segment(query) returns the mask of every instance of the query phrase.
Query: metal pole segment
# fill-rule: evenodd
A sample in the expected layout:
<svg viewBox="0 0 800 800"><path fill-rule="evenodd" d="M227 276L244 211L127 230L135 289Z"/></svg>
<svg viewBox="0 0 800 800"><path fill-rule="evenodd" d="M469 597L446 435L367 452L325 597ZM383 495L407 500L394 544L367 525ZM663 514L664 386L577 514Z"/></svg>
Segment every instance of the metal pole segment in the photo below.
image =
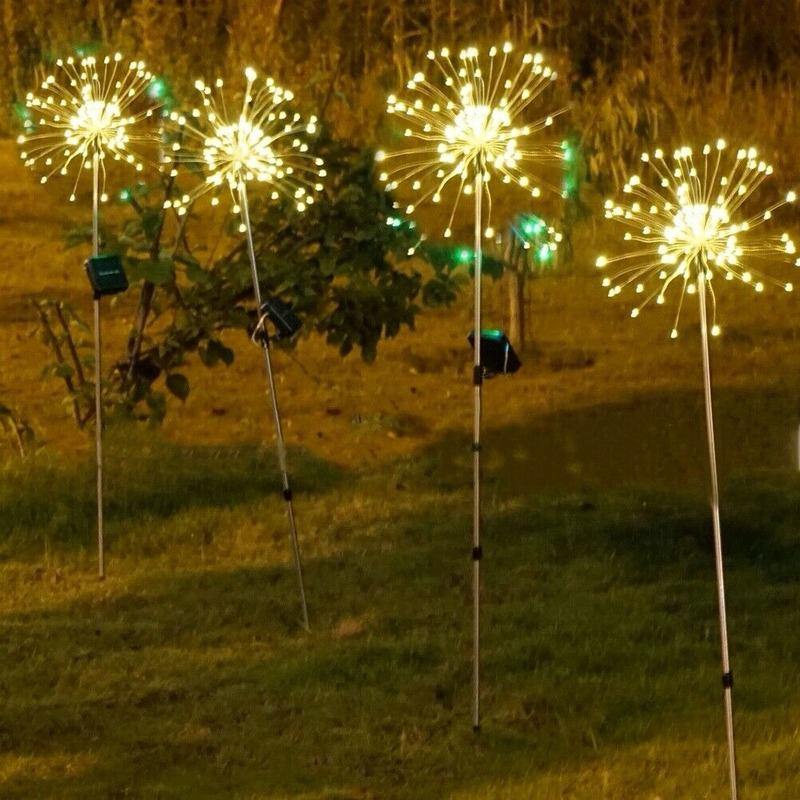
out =
<svg viewBox="0 0 800 800"><path fill-rule="evenodd" d="M103 427L101 346L100 305L99 295L95 294L94 301L94 310L95 418L96 475L97 512L98 568L99 579L105 578L104 531L103 502ZM99 256L99 152L95 149L92 159L93 185L92 228L92 256Z"/></svg>
<svg viewBox="0 0 800 800"><path fill-rule="evenodd" d="M265 329L261 338L262 347L276 434L276 441L279 466L282 476L283 496L286 503L294 561L300 596L303 621L303 627L309 631L309 618L305 590L301 558L288 473L285 446L270 353L269 339ZM242 220L245 227L257 312L260 316L262 303L250 219L246 184L242 182L238 186Z"/></svg>
<svg viewBox="0 0 800 800"><path fill-rule="evenodd" d="M476 733L480 728L480 560L482 555L480 533L480 512L481 508L480 481L481 476L480 461L481 410L482 390L481 337L481 306L482 244L482 175L479 170L474 178L475 242L474 296L474 318L473 329L474 351L473 386L474 404L473 437L473 633L473 729Z"/></svg>
<svg viewBox="0 0 800 800"><path fill-rule="evenodd" d="M733 679L730 664L728 639L723 557L719 505L719 495L712 402L711 378L706 301L706 286L705 265L701 264L698 283L705 404L711 483L711 501L716 569L724 696L729 763L731 800L737 800L738 794L732 696Z"/></svg>

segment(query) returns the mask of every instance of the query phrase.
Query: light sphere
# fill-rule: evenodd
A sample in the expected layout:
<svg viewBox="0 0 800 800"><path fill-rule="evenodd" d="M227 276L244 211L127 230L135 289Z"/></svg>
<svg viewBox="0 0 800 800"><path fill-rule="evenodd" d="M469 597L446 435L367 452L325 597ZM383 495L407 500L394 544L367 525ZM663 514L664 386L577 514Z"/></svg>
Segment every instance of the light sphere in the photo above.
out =
<svg viewBox="0 0 800 800"><path fill-rule="evenodd" d="M158 142L158 132L141 124L156 113L160 106L156 92L150 91L155 79L142 61L125 61L120 52L100 59L94 57L58 59L52 72L43 80L38 91L27 93L25 104L27 115L24 125L25 131L16 138L25 165L41 173L40 181L45 184L53 175L67 176L73 169L76 174L69 200L74 201L83 169L91 169L94 156L98 156L102 191L100 199L105 200L105 160L109 153L114 160L123 161L141 173L144 167L143 158L137 148Z"/></svg>
<svg viewBox="0 0 800 800"><path fill-rule="evenodd" d="M451 236L453 220L462 195L473 195L475 178L481 176L483 190L489 198L489 218L491 214L490 182L495 177L505 184L515 183L534 197L540 197L542 187L529 172L531 164L562 159L563 155L558 144L539 141L538 134L552 125L555 117L565 109L543 112L535 107L542 94L556 79L557 73L545 63L541 54L514 55L512 44L506 43L501 47L492 47L484 54L474 47L463 49L454 57L447 48L427 53L433 75L429 78L419 71L406 83L407 96L389 95L387 102L387 113L397 118L409 143L407 147L376 153L376 162L387 165L378 175L389 192L406 185L418 198L405 207L405 213L413 213L417 204L430 200L435 203L441 203L446 192L451 189L454 195L445 237Z"/></svg>
<svg viewBox="0 0 800 800"><path fill-rule="evenodd" d="M660 149L641 155L646 176L633 175L623 188L624 201L606 200L605 217L622 224L628 229L623 240L635 243L631 250L612 257L603 255L596 259L596 267L604 269L613 264L625 264L622 268L602 281L612 298L630 286L642 298L630 312L634 319L648 303L664 304L669 290L675 285L678 295L678 305L670 336L676 339L685 294L694 294L703 286L707 287L712 301L712 335L717 335L715 280L738 281L760 294L769 284L791 293L794 284L769 277L760 268L773 260L784 260L799 266L794 242L787 232L773 233L762 227L770 223L776 210L797 200L793 190L765 208L755 211L748 210L765 180L774 174L773 167L758 157L755 148L743 148L731 153L721 138L713 145L704 145L698 158L690 147L680 147L669 157Z"/></svg>
<svg viewBox="0 0 800 800"><path fill-rule="evenodd" d="M186 213L188 206L203 194L210 193L212 205L218 205L220 190L228 189L234 213L239 213L238 194L240 188L252 182L265 184L273 200L289 198L298 212L305 211L323 187L322 181L326 176L323 159L310 153L310 138L317 132L318 122L313 116L306 121L289 107L294 93L277 85L272 78L266 78L256 87L258 76L252 67L244 69L246 83L240 106L234 107L231 98L225 98L223 79L217 79L212 88L200 79L194 84L203 102L188 113L171 112L170 119L174 139L163 158L176 176L181 165L202 174L202 180L182 198L166 202L181 215Z"/></svg>

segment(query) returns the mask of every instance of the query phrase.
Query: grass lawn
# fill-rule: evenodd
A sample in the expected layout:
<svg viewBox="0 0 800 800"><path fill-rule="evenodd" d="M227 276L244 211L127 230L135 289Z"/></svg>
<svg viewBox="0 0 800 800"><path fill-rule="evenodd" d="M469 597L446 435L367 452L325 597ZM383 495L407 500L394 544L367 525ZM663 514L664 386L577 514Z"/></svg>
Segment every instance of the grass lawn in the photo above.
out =
<svg viewBox="0 0 800 800"><path fill-rule="evenodd" d="M585 230L570 272L537 281L533 295L535 345L519 375L486 384L483 730L476 738L470 726L471 585L470 480L469 296L448 312L424 314L417 329L381 346L375 366L344 360L313 337L302 341L293 359L276 354L313 628L302 632L258 351L232 335L237 359L229 369L191 369L192 391L186 404L173 403L162 431L111 424L107 437L109 578L96 580L91 441L71 427L58 384L38 377L47 354L28 334L34 320L25 300L46 294L72 297L89 314L79 255L61 247L59 197L39 190L12 160L13 146L0 146L0 252L9 268L0 273L0 398L24 412L48 445L30 461L9 460L0 478L0 798L373 798L693 800L727 797L726 756L696 320L688 313L681 340L668 340L669 313L658 310L628 322L624 305L606 300L588 266L594 242ZM795 298L776 292L758 300L735 290L722 297L720 312L727 334L713 343L732 650L743 800L796 800L800 795L800 692L797 681L800 490L796 435L800 414L800 359ZM132 295L106 309L108 353L122 342L136 300ZM502 294L487 288L487 324L503 324ZM14 269L22 253L36 269Z"/></svg>

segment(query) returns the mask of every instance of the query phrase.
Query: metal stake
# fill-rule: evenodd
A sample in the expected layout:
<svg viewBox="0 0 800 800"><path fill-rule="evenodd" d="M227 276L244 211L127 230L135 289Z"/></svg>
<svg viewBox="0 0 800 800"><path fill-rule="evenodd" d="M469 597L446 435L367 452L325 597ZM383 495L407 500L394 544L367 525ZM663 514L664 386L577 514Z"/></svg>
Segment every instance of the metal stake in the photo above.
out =
<svg viewBox="0 0 800 800"><path fill-rule="evenodd" d="M702 354L706 419L711 481L711 498L720 630L724 696L729 763L731 800L737 800L738 795L732 696L733 678L730 665L728 639L723 557L719 505L719 496L712 403L711 378L706 301L706 266L701 263L698 280L698 289L700 313Z"/></svg>
<svg viewBox="0 0 800 800"><path fill-rule="evenodd" d="M482 175L479 170L474 177L475 245L474 293L474 321L473 325L474 355L473 378L474 411L473 430L473 548L472 552L473 568L473 731L478 732L480 728L480 562L482 555L480 533L480 517L481 505L480 482L481 475L480 454L482 383L483 379L481 357L481 323L482 227Z"/></svg>
<svg viewBox="0 0 800 800"><path fill-rule="evenodd" d="M101 345L100 296L95 292L93 307L94 315L94 336L95 420L96 470L98 561L98 572L100 580L105 578L104 526L103 507L103 425ZM93 183L92 253L95 257L99 255L99 152L95 149L92 159Z"/></svg>
<svg viewBox="0 0 800 800"><path fill-rule="evenodd" d="M288 516L294 563L298 582L304 628L309 631L309 620L300 552L287 466L285 446L270 355L269 338L265 330L260 338L262 347L276 434L276 442L279 465L282 476L282 492ZM242 219L245 229L255 297L259 315L262 304L256 260L249 214L249 209L246 184L242 181L238 187Z"/></svg>

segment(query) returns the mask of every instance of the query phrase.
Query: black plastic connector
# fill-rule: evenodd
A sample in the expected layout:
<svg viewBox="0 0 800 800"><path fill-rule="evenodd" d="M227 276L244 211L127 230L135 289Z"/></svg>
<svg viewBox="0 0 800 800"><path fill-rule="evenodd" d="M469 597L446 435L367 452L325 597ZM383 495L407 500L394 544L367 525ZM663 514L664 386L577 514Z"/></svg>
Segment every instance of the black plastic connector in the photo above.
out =
<svg viewBox="0 0 800 800"><path fill-rule="evenodd" d="M725 672L722 677L722 684L725 689L732 689L733 685L733 676L732 672Z"/></svg>

